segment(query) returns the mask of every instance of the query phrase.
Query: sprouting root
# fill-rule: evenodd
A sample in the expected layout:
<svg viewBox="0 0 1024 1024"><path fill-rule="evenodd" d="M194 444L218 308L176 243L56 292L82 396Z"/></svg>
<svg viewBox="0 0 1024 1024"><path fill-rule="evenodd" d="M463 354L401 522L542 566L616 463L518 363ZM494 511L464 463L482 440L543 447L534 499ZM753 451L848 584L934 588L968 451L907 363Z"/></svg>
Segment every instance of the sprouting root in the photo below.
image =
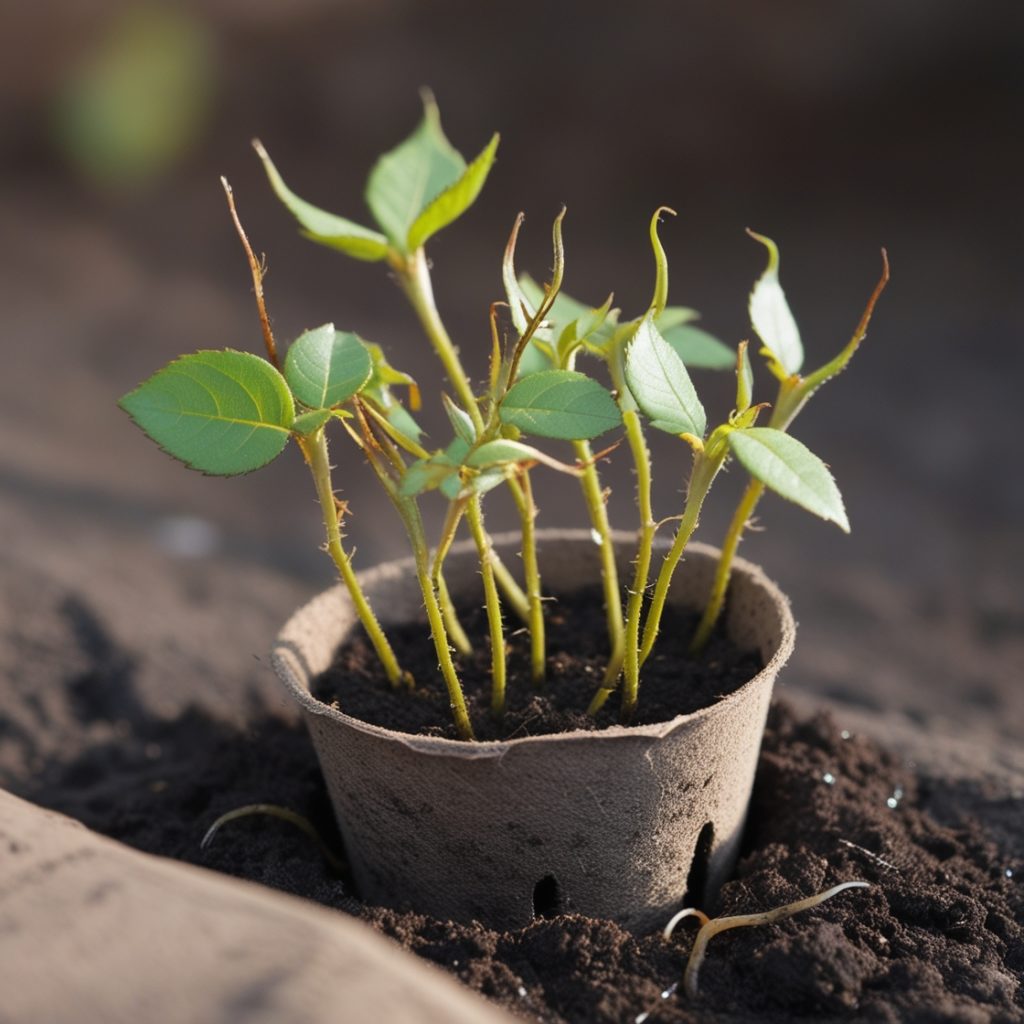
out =
<svg viewBox="0 0 1024 1024"><path fill-rule="evenodd" d="M344 864L330 848L308 818L286 807L273 804L258 803L240 807L227 812L216 819L206 832L200 844L200 849L206 849L222 826L238 819L254 815L267 815L287 822L298 828L312 840L327 863L338 872L344 872Z"/></svg>
<svg viewBox="0 0 1024 1024"><path fill-rule="evenodd" d="M762 913L710 918L701 910L694 908L686 908L674 915L665 928L663 934L665 939L670 939L678 923L688 917L697 917L701 923L688 959L684 975L684 989L690 1000L698 996L698 973L705 956L707 944L714 935L733 928L768 924L772 924L815 906L849 888L869 888L869 883L859 880L841 883L823 892Z"/></svg>

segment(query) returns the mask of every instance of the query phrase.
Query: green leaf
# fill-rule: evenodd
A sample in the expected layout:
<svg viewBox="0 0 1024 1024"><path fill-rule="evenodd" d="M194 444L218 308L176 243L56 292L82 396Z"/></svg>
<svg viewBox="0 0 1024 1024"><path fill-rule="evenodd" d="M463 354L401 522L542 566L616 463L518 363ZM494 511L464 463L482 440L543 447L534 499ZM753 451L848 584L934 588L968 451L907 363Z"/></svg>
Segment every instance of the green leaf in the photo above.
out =
<svg viewBox="0 0 1024 1024"><path fill-rule="evenodd" d="M313 241L341 251L357 259L372 262L384 259L388 252L387 239L382 234L314 206L297 196L285 183L263 146L257 140L253 144L262 162L274 192L303 228L303 233Z"/></svg>
<svg viewBox="0 0 1024 1024"><path fill-rule="evenodd" d="M331 409L314 409L296 417L292 425L293 431L303 436L307 436L324 425L333 415Z"/></svg>
<svg viewBox="0 0 1024 1024"><path fill-rule="evenodd" d="M530 434L565 440L584 440L596 437L618 426L621 422L621 414L614 400L606 389L584 374L566 370L545 370L520 379L506 394L499 411L501 421Z"/></svg>
<svg viewBox="0 0 1024 1024"><path fill-rule="evenodd" d="M366 200L378 224L396 248L406 253L412 227L431 202L457 182L466 170L465 160L450 144L441 127L439 112L431 97L425 97L424 117L417 129L404 141L377 161L369 176L366 191Z"/></svg>
<svg viewBox="0 0 1024 1024"><path fill-rule="evenodd" d="M539 463L568 474L578 476L582 471L577 467L563 463L532 446L513 439L501 438L482 445L470 453L465 464L474 468L486 468L503 465L529 463Z"/></svg>
<svg viewBox="0 0 1024 1024"><path fill-rule="evenodd" d="M430 237L456 220L474 203L483 187L494 161L499 139L497 132L487 146L469 165L459 179L433 199L419 215L410 228L407 241L408 249L414 251L424 244Z"/></svg>
<svg viewBox="0 0 1024 1024"><path fill-rule="evenodd" d="M463 490L463 481L457 471L451 473L442 480L439 486L439 490L451 501L455 501L459 497Z"/></svg>
<svg viewBox="0 0 1024 1024"><path fill-rule="evenodd" d="M829 471L823 462L798 440L777 429L752 427L730 431L727 439L731 449L739 461L752 475L778 494L826 520L834 522L846 533L850 528L840 493Z"/></svg>
<svg viewBox="0 0 1024 1024"><path fill-rule="evenodd" d="M666 306L664 310L655 318L655 322L663 336L673 327L699 319L697 311L687 307L675 306Z"/></svg>
<svg viewBox="0 0 1024 1024"><path fill-rule="evenodd" d="M749 231L751 236L767 248L769 256L767 268L755 284L749 299L749 314L754 330L786 375L797 374L802 366L804 355L799 330L779 281L779 254L777 246L771 239Z"/></svg>
<svg viewBox="0 0 1024 1024"><path fill-rule="evenodd" d="M468 444L473 444L476 440L476 430L470 415L457 406L447 394L442 394L444 408L450 422L458 437Z"/></svg>
<svg viewBox="0 0 1024 1024"><path fill-rule="evenodd" d="M494 468L485 470L467 481L462 493L483 495L504 482L506 478L506 471L501 468Z"/></svg>
<svg viewBox="0 0 1024 1024"><path fill-rule="evenodd" d="M358 336L352 333L336 331L332 323L305 332L289 347L284 371L287 382L296 398L310 409L330 409L346 401L358 392L370 379L373 368L371 354Z"/></svg>
<svg viewBox="0 0 1024 1024"><path fill-rule="evenodd" d="M750 407L753 395L753 373L748 350L748 341L742 341L738 347L736 365L737 386L736 399L736 413L743 413Z"/></svg>
<svg viewBox="0 0 1024 1024"><path fill-rule="evenodd" d="M649 419L653 427L677 435L688 433L702 438L706 427L706 414L693 386L684 363L655 327L652 314L648 313L641 322L626 351L625 362L625 377L630 392L641 410Z"/></svg>
<svg viewBox="0 0 1024 1024"><path fill-rule="evenodd" d="M399 494L409 497L422 493L428 490L435 489L441 485L442 481L453 474L457 477L457 470L453 470L452 466L438 462L433 458L426 460L419 460L410 464L402 477Z"/></svg>
<svg viewBox="0 0 1024 1024"><path fill-rule="evenodd" d="M292 397L284 379L270 363L254 355L231 350L207 351L178 358L121 399L119 404L151 439L169 454L192 468L210 474L228 476L251 472L274 459L286 446L295 416Z"/></svg>
<svg viewBox="0 0 1024 1024"><path fill-rule="evenodd" d="M672 347L689 369L702 369L721 370L732 369L735 365L735 353L726 345L704 330L688 324L677 326L661 331L663 337Z"/></svg>

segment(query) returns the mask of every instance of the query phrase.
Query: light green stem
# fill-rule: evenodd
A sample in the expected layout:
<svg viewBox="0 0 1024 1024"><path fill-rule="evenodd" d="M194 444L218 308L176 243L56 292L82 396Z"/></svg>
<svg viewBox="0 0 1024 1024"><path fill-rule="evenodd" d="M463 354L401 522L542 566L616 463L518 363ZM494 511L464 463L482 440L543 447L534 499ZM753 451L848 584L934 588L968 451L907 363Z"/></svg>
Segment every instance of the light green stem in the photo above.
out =
<svg viewBox="0 0 1024 1024"><path fill-rule="evenodd" d="M494 577L494 564L490 557L490 540L484 528L482 510L479 503L471 503L467 511L467 520L478 551L485 596L485 604L488 620L491 645L492 671L491 710L495 718L499 718L504 714L506 699L506 680L507 668L505 642L500 600Z"/></svg>
<svg viewBox="0 0 1024 1024"><path fill-rule="evenodd" d="M442 537L434 556L432 575L447 632L452 643L458 652L464 655L472 654L472 646L459 620L447 586L443 571L443 563L454 539L464 508L464 502L453 502L450 507L449 514L446 520Z"/></svg>
<svg viewBox="0 0 1024 1024"><path fill-rule="evenodd" d="M606 503L590 444L586 441L575 441L574 446L577 458L583 467L581 486L593 529L599 544L603 588L610 653L604 679L604 687L613 687L621 670L625 637L619 579L615 551L612 541Z"/></svg>
<svg viewBox="0 0 1024 1024"><path fill-rule="evenodd" d="M700 623L690 646L691 653L698 654L704 649L720 617L731 577L732 565L742 536L765 489L765 485L753 478L749 483L736 509L722 544L721 553L716 569L709 601L703 613Z"/></svg>
<svg viewBox="0 0 1024 1024"><path fill-rule="evenodd" d="M461 405L470 417L478 434L483 430L484 421L457 350L446 329L436 305L425 251L422 247L395 266L399 281L440 361ZM516 614L526 622L529 618L529 602L522 589L492 549L496 579ZM514 496L519 500L515 481L510 481Z"/></svg>
<svg viewBox="0 0 1024 1024"><path fill-rule="evenodd" d="M401 670L393 650L360 585L350 559L343 548L337 508L332 483L326 435L322 428L302 445L313 476L324 520L328 551L348 591L357 615L379 658L391 685L395 687L404 681L411 686L413 677Z"/></svg>
<svg viewBox="0 0 1024 1024"><path fill-rule="evenodd" d="M535 686L542 686L546 673L546 649L545 628L540 574L537 556L535 525L537 509L533 499L529 471L524 470L520 475L520 486L512 492L516 502L520 517L522 540L522 556L528 604L528 622L531 644L531 677Z"/></svg>
<svg viewBox="0 0 1024 1024"><path fill-rule="evenodd" d="M640 663L639 659L640 621L644 597L647 587L656 525L652 516L650 458L638 413L634 409L623 412L626 434L636 468L638 501L640 520L633 584L628 600L625 633L623 694L620 715L622 722L627 724L635 713L638 697Z"/></svg>
<svg viewBox="0 0 1024 1024"><path fill-rule="evenodd" d="M662 562L651 603L646 617L639 659L641 667L649 656L657 638L661 619L675 570L696 527L704 500L717 473L724 461L724 453L710 458L702 453L696 454L685 506L672 546Z"/></svg>

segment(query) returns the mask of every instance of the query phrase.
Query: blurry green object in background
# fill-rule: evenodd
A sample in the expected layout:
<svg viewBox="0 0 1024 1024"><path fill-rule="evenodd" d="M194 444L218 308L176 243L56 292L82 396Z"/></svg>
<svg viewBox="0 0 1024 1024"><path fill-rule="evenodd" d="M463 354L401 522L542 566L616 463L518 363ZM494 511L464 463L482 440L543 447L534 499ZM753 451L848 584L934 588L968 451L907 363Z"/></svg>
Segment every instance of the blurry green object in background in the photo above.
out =
<svg viewBox="0 0 1024 1024"><path fill-rule="evenodd" d="M78 170L97 184L113 189L144 187L184 156L199 139L212 103L214 87L214 48L211 34L203 23L185 11L162 5L142 5L118 14L64 83L55 112L55 129L58 143Z"/></svg>

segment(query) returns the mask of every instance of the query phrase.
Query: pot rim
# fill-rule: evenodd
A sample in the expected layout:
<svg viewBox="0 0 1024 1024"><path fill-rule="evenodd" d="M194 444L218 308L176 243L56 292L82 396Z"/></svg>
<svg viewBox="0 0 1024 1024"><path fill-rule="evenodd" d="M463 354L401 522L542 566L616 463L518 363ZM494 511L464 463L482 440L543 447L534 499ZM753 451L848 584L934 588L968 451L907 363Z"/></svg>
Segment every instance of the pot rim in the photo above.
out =
<svg viewBox="0 0 1024 1024"><path fill-rule="evenodd" d="M326 704L314 697L301 678L312 679L298 643L291 638L312 608L323 601L348 600L348 592L340 582L316 595L293 613L276 636L271 652L271 665L304 711L384 740L395 742L422 753L459 756L463 758L500 758L514 748L553 743L612 742L641 739L659 740L696 721L713 719L726 708L744 699L765 680L773 681L793 651L796 628L788 598L757 564L737 556L733 562L733 573L745 576L756 586L765 592L778 613L781 627L778 647L761 670L733 691L711 705L661 722L627 726L616 724L597 730L574 730L502 740L465 740L405 733L363 721ZM547 528L536 531L537 542L552 541L594 544L590 530ZM378 564L360 572L361 577L386 567L396 575L414 570L415 560L411 555ZM686 554L717 559L720 549L700 541L687 546ZM518 531L493 534L492 541L496 547L521 539ZM611 533L613 543L635 543L635 534L617 529ZM476 551L472 540L453 544L450 555ZM667 538L655 538L655 550L666 550L670 544Z"/></svg>

